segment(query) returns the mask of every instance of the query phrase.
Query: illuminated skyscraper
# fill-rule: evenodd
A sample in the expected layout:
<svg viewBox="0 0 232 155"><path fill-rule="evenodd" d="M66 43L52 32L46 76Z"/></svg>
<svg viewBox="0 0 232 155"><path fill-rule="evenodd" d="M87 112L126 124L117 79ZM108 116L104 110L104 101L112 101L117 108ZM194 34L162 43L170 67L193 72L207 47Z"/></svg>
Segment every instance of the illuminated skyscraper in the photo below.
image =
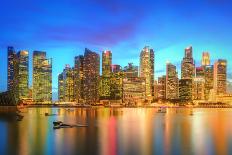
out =
<svg viewBox="0 0 232 155"><path fill-rule="evenodd" d="M58 80L58 98L59 102L64 102L64 84L63 73L61 73L60 75L59 73Z"/></svg>
<svg viewBox="0 0 232 155"><path fill-rule="evenodd" d="M213 89L214 85L214 66L212 65L207 65L209 66L204 66L204 71L205 77L204 75L205 79L205 94L204 92L205 96L205 100L208 100L209 98L210 91Z"/></svg>
<svg viewBox="0 0 232 155"><path fill-rule="evenodd" d="M29 92L28 88L29 82L29 70L28 55L28 51L22 50L17 53L16 67L15 78L15 82L16 86L15 88L16 100L18 101L23 100L28 98Z"/></svg>
<svg viewBox="0 0 232 155"><path fill-rule="evenodd" d="M76 102L83 102L83 97L84 81L84 75L83 70L84 60L84 56L82 55L78 55L80 56L75 57L75 61L74 74L74 97Z"/></svg>
<svg viewBox="0 0 232 155"><path fill-rule="evenodd" d="M179 82L177 73L176 68L176 66L170 63L167 63L166 68L166 99L178 99L179 94L179 90L178 86Z"/></svg>
<svg viewBox="0 0 232 155"><path fill-rule="evenodd" d="M206 66L210 65L210 56L208 52L203 52L202 57L202 66Z"/></svg>
<svg viewBox="0 0 232 155"><path fill-rule="evenodd" d="M219 59L216 63L215 61L214 68L214 91L215 91L217 95L224 94L226 94L227 90L227 61L225 60Z"/></svg>
<svg viewBox="0 0 232 155"><path fill-rule="evenodd" d="M8 91L10 91L14 90L15 85L14 81L15 75L15 67L16 57L16 53L13 47L8 47L8 54L7 69L7 87Z"/></svg>
<svg viewBox="0 0 232 155"><path fill-rule="evenodd" d="M112 65L112 55L111 51L103 51L102 54L102 76L105 77L109 77L111 76L111 72L112 68L111 69Z"/></svg>
<svg viewBox="0 0 232 155"><path fill-rule="evenodd" d="M205 98L205 79L202 77L197 77L193 79L193 100L204 100Z"/></svg>
<svg viewBox="0 0 232 155"><path fill-rule="evenodd" d="M202 67L196 67L196 76L197 77L193 78L193 90L192 88L193 93L192 91L193 100L204 100L205 98L205 74L206 76L205 71L205 66L200 66Z"/></svg>
<svg viewBox="0 0 232 155"><path fill-rule="evenodd" d="M195 68L194 61L192 55L192 48L191 46L185 49L185 56L182 61L181 66L181 79L193 79L195 75Z"/></svg>
<svg viewBox="0 0 232 155"><path fill-rule="evenodd" d="M124 74L121 69L120 65L113 65L112 68L112 75L110 81L110 87L111 85L110 90L111 94L110 96L111 100L118 100L122 99L123 93L123 82ZM117 66L115 70L114 67L116 66Z"/></svg>
<svg viewBox="0 0 232 155"><path fill-rule="evenodd" d="M72 68L68 65L66 65L65 69L63 70L63 74L64 90L64 101L67 102L73 102L74 100L74 69Z"/></svg>
<svg viewBox="0 0 232 155"><path fill-rule="evenodd" d="M99 98L99 94L100 70L100 56L96 53L86 48L85 50L84 57L84 94L84 99L87 104L94 104L98 102Z"/></svg>
<svg viewBox="0 0 232 155"><path fill-rule="evenodd" d="M158 95L158 99L166 99L166 76L161 76L163 77L159 77L158 80L158 87L157 85L158 89L157 87Z"/></svg>
<svg viewBox="0 0 232 155"><path fill-rule="evenodd" d="M100 95L101 99L110 99L111 94L110 89L111 91L110 85L111 87L110 81L111 83L111 75L112 67L111 69L112 61L112 55L111 51L103 51L102 54L102 75L100 79Z"/></svg>
<svg viewBox="0 0 232 155"><path fill-rule="evenodd" d="M180 79L179 82L179 98L182 100L192 100L192 88L193 82L192 84L192 79Z"/></svg>
<svg viewBox="0 0 232 155"><path fill-rule="evenodd" d="M147 46L145 47L144 47L140 54L140 77L144 77L146 80L146 97L150 99L152 99L152 96L154 96L154 53L153 49L151 49Z"/></svg>
<svg viewBox="0 0 232 155"><path fill-rule="evenodd" d="M52 60L46 58L46 52L38 51L34 51L33 54L33 89L32 91L33 95L33 99L34 103L43 103L47 104L52 103Z"/></svg>

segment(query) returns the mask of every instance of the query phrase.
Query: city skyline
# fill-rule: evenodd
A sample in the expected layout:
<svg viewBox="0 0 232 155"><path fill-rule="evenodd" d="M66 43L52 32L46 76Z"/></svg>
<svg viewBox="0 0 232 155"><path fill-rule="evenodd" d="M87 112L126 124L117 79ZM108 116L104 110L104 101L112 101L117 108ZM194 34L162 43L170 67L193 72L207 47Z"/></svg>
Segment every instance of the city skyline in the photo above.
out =
<svg viewBox="0 0 232 155"><path fill-rule="evenodd" d="M75 57L81 56L84 53L82 52L72 58L72 62L71 60L70 63L65 64L62 69L57 76L52 72L52 95L53 100L58 100L58 86L59 82L56 80L55 81L57 81L57 83L54 83L54 80L55 79L58 79L58 77L62 72L62 71L68 64L69 68L70 66L74 67L75 65ZM171 63L177 67L176 69L178 74L177 75L178 78L181 79L181 59L179 62L173 63L169 61L166 61L164 65L165 69L161 73L161 70L156 71L156 61L160 59L156 57L156 53L154 50L154 59L156 59L154 62L155 74L154 78L157 82L158 80L158 78L163 76L166 75L166 66L169 63ZM132 62L128 62L125 66L121 66L121 64L118 64L112 63L114 59L113 58L114 53L112 51L106 50L104 51L97 52L95 53L99 53L100 61L101 62L99 68L100 66L100 75L103 75L102 68L103 66L102 61L103 55L101 55L105 52L112 52L111 55L111 65L119 65L123 68L127 66L129 63L133 63L134 65L138 67L140 66L140 62L137 63L139 64ZM28 52L29 57L28 59L30 63L32 60L32 64L29 64L29 87L32 87L33 83L32 84L33 78L33 70L32 69L33 63L33 53L37 51L34 51L32 52L25 50L26 51ZM203 51L200 56L201 57L198 62L197 64L194 57L194 56L193 57L194 65L196 68L196 69L202 65L202 60L205 59L205 51ZM188 48L191 48L191 52L192 51L190 55L195 55L194 54L194 47L190 46L188 46L183 49L183 57L186 57L186 50L188 50ZM220 58L215 59L217 60L212 60L210 51L206 53L209 54L206 56L209 56L210 65L214 65ZM228 61L227 64L227 80L229 83L231 79L230 76L230 72L228 68L229 68L230 61ZM17 54L17 50L17 49L14 48L15 47L9 46L8 49L13 48ZM151 48L148 45L141 49ZM140 61L139 55L142 53L138 53L138 61ZM230 93L230 86L228 86L229 91ZM18 50L18 51L24 51L22 50ZM44 52L49 53L49 52L44 51ZM32 55L30 58L31 53ZM153 50L152 47L151 50ZM7 86L7 81L6 84Z"/></svg>
<svg viewBox="0 0 232 155"><path fill-rule="evenodd" d="M193 57L197 67L201 62L201 56L203 51L209 51L211 58L211 65L219 58L228 60L228 80L232 80L231 75L232 65L230 61L232 57L230 53L231 48L230 29L232 23L230 19L230 10L231 2L226 2L222 3L216 2L207 2L191 1L187 3L183 1L176 3L169 1L165 3L158 1L155 3L152 1L137 1L133 3L133 8L139 9L139 11L130 9L131 1L123 2L104 1L80 2L71 1L65 2L58 2L53 5L53 2L47 3L37 1L24 3L17 3L17 1L4 1L0 7L0 13L8 16L0 16L0 20L4 23L0 27L1 36L0 37L0 56L4 61L0 61L1 71L3 74L0 80L0 91L4 91L7 89L6 80L7 82L6 72L7 64L6 60L7 54L6 50L7 46L13 46L17 51L25 49L29 51L29 72L32 73L32 51L37 50L42 51L46 51L49 58L53 58L53 92L57 92L58 84L57 76L63 69L66 63L74 67L73 57L83 54L83 52L86 47L96 52L101 56L101 51L108 50L113 52L112 63L124 66L131 62L138 66L139 64L139 55L143 47L147 45L154 49L155 53L155 79L165 74L166 60L177 66L178 76L180 78L180 63L183 57L183 50L191 44L193 47ZM96 11L96 18L92 19L90 14L82 10L88 8ZM60 18L56 18L56 10L62 9L71 10L66 14L60 11L58 14ZM21 16L15 16L15 14L7 10L8 7L16 11L21 12ZM32 84L32 76L30 73L29 81L30 87ZM146 7L139 7L146 3ZM194 10L197 6L198 10ZM17 25L17 29L13 28ZM147 7L150 8L147 12ZM54 9L47 9L52 7Z"/></svg>

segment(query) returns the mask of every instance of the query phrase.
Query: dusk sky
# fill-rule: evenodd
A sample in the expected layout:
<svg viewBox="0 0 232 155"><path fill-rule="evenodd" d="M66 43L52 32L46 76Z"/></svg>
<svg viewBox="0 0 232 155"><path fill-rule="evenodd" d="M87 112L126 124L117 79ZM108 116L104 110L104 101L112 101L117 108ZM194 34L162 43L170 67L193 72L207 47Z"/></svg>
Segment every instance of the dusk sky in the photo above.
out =
<svg viewBox="0 0 232 155"><path fill-rule="evenodd" d="M25 49L30 51L30 86L32 83L32 54L34 50L47 51L47 56L53 59L53 91L56 95L57 81L57 75L61 72L66 64L74 65L74 56L84 53L84 48L86 47L100 54L102 50L111 50L113 54L113 63L125 66L129 61L139 66L139 56L142 49L146 44L155 50L155 78L161 75L165 74L165 65L167 60L178 66L178 71L180 74L180 64L184 54L184 48L190 45L193 45L193 55L198 67L200 63L202 51L209 51L211 56L211 63L220 58L228 59L228 76L231 80L232 62L232 2L224 0L146 0L62 0L32 0L1 0L0 5L0 56L2 61L0 61L0 91L5 91L7 86L7 46L13 46L17 51Z"/></svg>

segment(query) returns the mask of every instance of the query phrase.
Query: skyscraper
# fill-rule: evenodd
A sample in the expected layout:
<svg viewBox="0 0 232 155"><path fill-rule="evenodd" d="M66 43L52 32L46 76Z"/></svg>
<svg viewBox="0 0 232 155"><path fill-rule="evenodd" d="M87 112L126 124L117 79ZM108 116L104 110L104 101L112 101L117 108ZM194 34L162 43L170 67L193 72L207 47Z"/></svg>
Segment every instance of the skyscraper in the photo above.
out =
<svg viewBox="0 0 232 155"><path fill-rule="evenodd" d="M205 66L210 65L210 56L208 52L203 52L202 55L202 66Z"/></svg>
<svg viewBox="0 0 232 155"><path fill-rule="evenodd" d="M64 101L67 102L74 102L74 69L69 66L71 65L66 65L64 70L63 71L63 76L64 92Z"/></svg>
<svg viewBox="0 0 232 155"><path fill-rule="evenodd" d="M202 77L197 77L193 79L193 99L196 100L204 100L205 98L205 79Z"/></svg>
<svg viewBox="0 0 232 155"><path fill-rule="evenodd" d="M111 80L112 62L112 55L111 51L103 51L102 54L102 75L100 81L101 79L100 84L100 95L101 99L110 99L111 94L110 89L111 91L110 84Z"/></svg>
<svg viewBox="0 0 232 155"><path fill-rule="evenodd" d="M145 47L144 47L140 54L140 77L144 77L146 80L146 98L152 99L152 96L154 96L154 53L153 49L151 49L147 46Z"/></svg>
<svg viewBox="0 0 232 155"><path fill-rule="evenodd" d="M61 73L60 75L59 73L58 80L58 98L59 102L64 102L64 84L63 73Z"/></svg>
<svg viewBox="0 0 232 155"><path fill-rule="evenodd" d="M192 87L193 83L191 82L194 80L190 79L180 79L179 82L179 98L182 100L192 100Z"/></svg>
<svg viewBox="0 0 232 155"><path fill-rule="evenodd" d="M18 101L23 100L28 98L29 90L28 92L29 78L29 70L28 55L28 51L22 50L23 51L19 51L17 54L15 78L15 85L16 85L15 89L16 97L16 101Z"/></svg>
<svg viewBox="0 0 232 155"><path fill-rule="evenodd" d="M112 64L112 55L111 51L103 51L102 54L102 76L105 77L109 77L111 76Z"/></svg>
<svg viewBox="0 0 232 155"><path fill-rule="evenodd" d="M192 91L193 89L192 95L193 93L193 100L204 100L205 98L205 78L206 80L205 75L206 75L205 70L205 66L199 66L201 67L196 67L196 76L197 77L193 78L193 87Z"/></svg>
<svg viewBox="0 0 232 155"><path fill-rule="evenodd" d="M52 103L52 60L46 58L46 52L38 51L34 51L33 54L33 89L32 91L33 95L33 99L34 103L43 103L47 104Z"/></svg>
<svg viewBox="0 0 232 155"><path fill-rule="evenodd" d="M176 66L170 63L167 63L166 68L166 99L178 99L179 93L178 83L179 83L178 77L176 69Z"/></svg>
<svg viewBox="0 0 232 155"><path fill-rule="evenodd" d="M83 96L84 80L83 66L84 64L84 56L82 55L78 55L80 56L76 56L75 58L74 75L74 97L76 102L83 102Z"/></svg>
<svg viewBox="0 0 232 155"><path fill-rule="evenodd" d="M205 77L204 75L205 81L205 94L204 92L205 96L205 100L208 100L209 98L210 91L213 89L214 85L214 66L212 65L207 65L209 66L204 66L204 71Z"/></svg>
<svg viewBox="0 0 232 155"><path fill-rule="evenodd" d="M185 56L182 61L181 66L181 79L193 79L195 75L195 68L194 61L192 55L192 46L188 47L185 50Z"/></svg>
<svg viewBox="0 0 232 155"><path fill-rule="evenodd" d="M16 53L13 47L8 47L8 55L7 59L8 57L7 66L7 87L8 91L12 91L14 88L15 82L14 84L15 70L16 54Z"/></svg>
<svg viewBox="0 0 232 155"><path fill-rule="evenodd" d="M227 60L219 59L219 60L215 62L214 67L214 91L215 91L217 95L224 94L226 94L227 88Z"/></svg>
<svg viewBox="0 0 232 155"><path fill-rule="evenodd" d="M159 77L158 80L158 87L157 85L158 89L157 87L158 95L158 99L162 99L160 100L166 99L166 76L161 76L163 77Z"/></svg>
<svg viewBox="0 0 232 155"><path fill-rule="evenodd" d="M84 57L84 94L84 99L87 104L95 104L99 99L99 87L100 65L100 56L96 53L86 48L85 50Z"/></svg>

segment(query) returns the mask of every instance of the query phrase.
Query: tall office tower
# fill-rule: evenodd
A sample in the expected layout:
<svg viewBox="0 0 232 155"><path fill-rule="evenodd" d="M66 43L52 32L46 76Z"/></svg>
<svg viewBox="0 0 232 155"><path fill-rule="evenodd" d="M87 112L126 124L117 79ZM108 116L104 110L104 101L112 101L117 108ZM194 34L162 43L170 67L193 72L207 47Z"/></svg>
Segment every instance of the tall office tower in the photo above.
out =
<svg viewBox="0 0 232 155"><path fill-rule="evenodd" d="M103 51L102 54L102 76L106 77L110 77L111 76L111 72L112 68L111 69L112 65L112 55L111 51Z"/></svg>
<svg viewBox="0 0 232 155"><path fill-rule="evenodd" d="M110 99L113 100L118 100L122 99L123 94L122 89L123 91L123 81L124 75L122 71L116 71L118 72L113 72L110 80L110 93L111 91Z"/></svg>
<svg viewBox="0 0 232 155"><path fill-rule="evenodd" d="M100 95L101 99L110 99L111 94L110 90L111 75L112 65L111 67L112 63L112 55L111 51L103 51L102 54L102 75L100 79Z"/></svg>
<svg viewBox="0 0 232 155"><path fill-rule="evenodd" d="M205 98L205 66L200 66L202 67L196 67L196 76L193 80L193 88L192 90L193 100L204 100Z"/></svg>
<svg viewBox="0 0 232 155"><path fill-rule="evenodd" d="M179 94L179 90L178 86L179 82L177 73L176 68L176 66L170 63L167 63L166 68L166 99L178 99Z"/></svg>
<svg viewBox="0 0 232 155"><path fill-rule="evenodd" d="M28 97L29 92L28 88L29 82L29 70L28 55L28 51L22 50L23 51L19 51L17 54L15 77L15 86L16 84L15 90L16 100L17 102L21 100L27 99Z"/></svg>
<svg viewBox="0 0 232 155"><path fill-rule="evenodd" d="M14 80L15 74L15 67L16 57L16 53L13 47L8 47L8 55L7 59L8 57L7 66L7 90L9 91L13 91L15 86Z"/></svg>
<svg viewBox="0 0 232 155"><path fill-rule="evenodd" d="M205 76L205 69L204 68L206 67L203 66L199 66L201 67L196 67L196 77L199 78L204 78Z"/></svg>
<svg viewBox="0 0 232 155"><path fill-rule="evenodd" d="M138 77L138 66L133 65L133 63L128 63L128 66L125 66L123 71L125 76L125 78L129 78Z"/></svg>
<svg viewBox="0 0 232 155"><path fill-rule="evenodd" d="M61 73L60 75L59 73L58 80L58 98L59 102L64 102L64 82L63 73Z"/></svg>
<svg viewBox="0 0 232 155"><path fill-rule="evenodd" d="M166 76L161 76L163 77L158 77L158 89L157 87L158 95L158 99L162 99L160 100L166 99Z"/></svg>
<svg viewBox="0 0 232 155"><path fill-rule="evenodd" d="M33 91L32 89L33 99L34 103L47 104L52 103L52 60L46 58L46 52L38 51L34 51L33 54Z"/></svg>
<svg viewBox="0 0 232 155"><path fill-rule="evenodd" d="M179 82L179 98L182 100L192 100L192 87L193 83L191 82L194 80L190 79L180 79Z"/></svg>
<svg viewBox="0 0 232 155"><path fill-rule="evenodd" d="M154 96L154 53L153 49L151 49L147 46L145 47L144 47L140 54L140 77L144 77L146 80L146 98L152 98L150 97Z"/></svg>
<svg viewBox="0 0 232 155"><path fill-rule="evenodd" d="M205 93L204 91L205 96L205 100L208 100L209 98L210 91L213 89L214 85L214 66L212 65L207 65L209 66L204 66L204 71L205 77L204 75L205 79Z"/></svg>
<svg viewBox="0 0 232 155"><path fill-rule="evenodd" d="M112 75L110 81L110 93L111 91L110 99L113 100L121 100L123 95L122 88L123 90L122 86L123 82L124 74L122 70L120 65L112 65L111 69Z"/></svg>
<svg viewBox="0 0 232 155"><path fill-rule="evenodd" d="M203 52L202 57L202 66L206 66L210 65L210 54L207 52Z"/></svg>
<svg viewBox="0 0 232 155"><path fill-rule="evenodd" d="M83 102L83 96L84 80L84 75L83 70L84 60L84 56L82 55L78 55L80 56L76 56L75 58L74 75L74 97L75 101L79 103L82 102Z"/></svg>
<svg viewBox="0 0 232 155"><path fill-rule="evenodd" d="M100 67L100 55L86 48L85 50L84 57L84 94L84 99L87 104L95 104L99 99L99 85Z"/></svg>
<svg viewBox="0 0 232 155"><path fill-rule="evenodd" d="M204 100L205 98L205 79L202 77L197 77L193 79L193 93L192 91L193 95L193 100Z"/></svg>
<svg viewBox="0 0 232 155"><path fill-rule="evenodd" d="M69 66L71 65L66 65L64 70L63 71L63 76L64 92L64 101L67 102L74 102L74 69Z"/></svg>
<svg viewBox="0 0 232 155"><path fill-rule="evenodd" d="M227 60L225 60L219 59L216 63L215 61L214 68L214 91L215 91L217 95L222 94L226 94L227 90Z"/></svg>
<svg viewBox="0 0 232 155"><path fill-rule="evenodd" d="M185 56L182 61L181 66L181 79L193 79L195 75L195 66L194 61L192 55L192 48L191 46L185 49Z"/></svg>

